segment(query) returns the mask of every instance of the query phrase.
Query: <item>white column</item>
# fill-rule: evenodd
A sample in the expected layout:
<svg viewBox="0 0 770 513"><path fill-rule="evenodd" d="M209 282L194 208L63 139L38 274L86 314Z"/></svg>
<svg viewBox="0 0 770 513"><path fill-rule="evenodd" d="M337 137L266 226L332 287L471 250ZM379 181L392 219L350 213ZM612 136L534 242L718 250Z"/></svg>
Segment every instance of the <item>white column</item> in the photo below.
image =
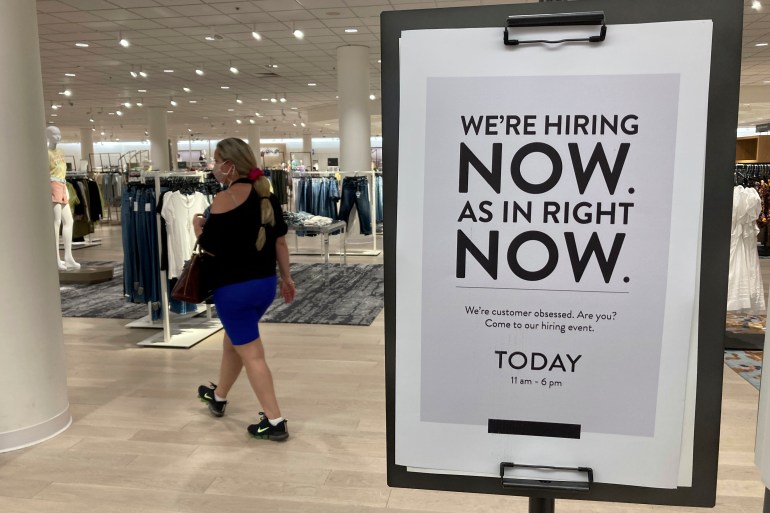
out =
<svg viewBox="0 0 770 513"><path fill-rule="evenodd" d="M90 154L94 153L92 131L90 127L82 128L81 126L80 131L81 159L82 160L86 160L89 162L89 166L91 166ZM79 171L87 171L84 169L79 169Z"/></svg>
<svg viewBox="0 0 770 513"><path fill-rule="evenodd" d="M150 153L150 158L152 162L153 170L160 171L168 171L171 169L169 161L168 150L168 139L166 117L166 112L164 107L148 107L148 129L151 146Z"/></svg>
<svg viewBox="0 0 770 513"><path fill-rule="evenodd" d="M368 171L371 167L371 145L370 141L371 127L369 108L369 48L362 46L344 46L337 49L338 104L340 148L340 170L345 171Z"/></svg>
<svg viewBox="0 0 770 513"><path fill-rule="evenodd" d="M4 0L0 26L1 62L5 71L0 78L0 113L0 152L5 155L14 155L25 160L24 173L6 166L4 173L13 184L13 193L5 195L0 205L0 239L9 245L0 253L0 278L6 298L0 311L0 323L4 330L0 353L0 453L31 445L52 437L67 428L71 422L67 391L59 287L54 238L48 235L53 228L53 216L45 134L45 115L35 2L27 0Z"/></svg>
<svg viewBox="0 0 770 513"><path fill-rule="evenodd" d="M169 169L173 171L177 169L177 155L179 152L179 136L170 136L169 138L170 152L170 156L171 160Z"/></svg>
<svg viewBox="0 0 770 513"><path fill-rule="evenodd" d="M254 153L257 162L257 166L261 168L263 165L262 159L260 155L261 151L261 147L260 140L261 134L260 127L256 125L248 125L248 129L247 133L248 141L249 145Z"/></svg>
<svg viewBox="0 0 770 513"><path fill-rule="evenodd" d="M308 153L312 152L312 138L311 134L307 133L309 134L303 134L302 141L302 151Z"/></svg>

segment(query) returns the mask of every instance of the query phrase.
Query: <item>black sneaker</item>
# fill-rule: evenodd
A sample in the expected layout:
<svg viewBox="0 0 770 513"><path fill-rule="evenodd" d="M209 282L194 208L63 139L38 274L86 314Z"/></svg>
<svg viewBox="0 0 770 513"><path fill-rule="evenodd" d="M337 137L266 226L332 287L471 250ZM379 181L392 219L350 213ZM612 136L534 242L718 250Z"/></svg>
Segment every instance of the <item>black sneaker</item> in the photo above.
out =
<svg viewBox="0 0 770 513"><path fill-rule="evenodd" d="M216 417L221 417L224 415L227 401L215 401L215 392L214 392L217 387L215 383L210 383L210 387L202 385L198 387L198 395L201 401L207 403L209 411Z"/></svg>
<svg viewBox="0 0 770 513"><path fill-rule="evenodd" d="M257 424L249 425L247 429L250 435L256 438L266 439L274 441L285 441L289 436L286 420L281 421L278 425L273 426L263 412L259 412L261 417L260 422Z"/></svg>

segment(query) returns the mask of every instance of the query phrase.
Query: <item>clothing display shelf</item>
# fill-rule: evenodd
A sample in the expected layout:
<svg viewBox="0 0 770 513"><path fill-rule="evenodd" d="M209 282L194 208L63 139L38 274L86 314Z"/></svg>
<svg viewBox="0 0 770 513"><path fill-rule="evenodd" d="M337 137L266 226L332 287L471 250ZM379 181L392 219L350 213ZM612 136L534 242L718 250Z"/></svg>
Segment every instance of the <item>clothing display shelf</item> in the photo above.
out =
<svg viewBox="0 0 770 513"><path fill-rule="evenodd" d="M770 135L752 135L754 136L739 137L736 141L736 163L755 163L770 162Z"/></svg>
<svg viewBox="0 0 770 513"><path fill-rule="evenodd" d="M149 316L128 324L127 327L162 328L162 332L149 337L141 341L137 345L147 347L178 348L190 348L222 329L221 321L213 318L210 305L206 304L206 316L197 318L198 312L183 315L171 314L169 307L169 295L167 275L166 270L160 270L160 288L161 304L163 315L159 322L152 321L152 306L148 304ZM185 178L196 177L203 183L207 173L203 172L141 172L138 180L145 183L150 180L154 180L155 194L159 198L161 194L161 178ZM157 232L159 248L162 244L161 237L161 213L156 211ZM172 327L172 317L175 322Z"/></svg>

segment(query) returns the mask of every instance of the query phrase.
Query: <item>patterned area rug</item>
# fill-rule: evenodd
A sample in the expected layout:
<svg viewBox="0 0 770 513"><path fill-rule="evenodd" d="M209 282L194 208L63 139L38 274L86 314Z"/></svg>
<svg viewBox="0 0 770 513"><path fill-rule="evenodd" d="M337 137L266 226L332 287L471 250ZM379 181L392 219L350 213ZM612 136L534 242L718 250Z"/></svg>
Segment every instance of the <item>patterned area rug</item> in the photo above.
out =
<svg viewBox="0 0 770 513"><path fill-rule="evenodd" d="M148 314L148 305L127 303L123 291L123 264L116 262L94 261L81 261L81 266L89 266L110 265L114 267L112 280L105 282L91 285L69 284L60 287L62 310L62 316L67 317L138 319Z"/></svg>
<svg viewBox="0 0 770 513"><path fill-rule="evenodd" d="M763 351L734 351L725 351L725 364L737 373L743 378L759 390L761 380Z"/></svg>
<svg viewBox="0 0 770 513"><path fill-rule="evenodd" d="M379 264L334 265L330 264L292 264L292 276L297 287L297 297L292 304L286 305L278 295L261 322L369 326L384 306L384 289L383 266ZM107 282L91 285L68 285L60 287L62 302L62 314L66 317L83 317L137 319L147 315L148 305L127 303L123 294L122 275L122 264L114 262L81 262L86 265L110 264L114 266L113 279Z"/></svg>
<svg viewBox="0 0 770 513"><path fill-rule="evenodd" d="M725 349L740 350L762 350L764 345L766 319L766 315L753 315L735 312L727 312L725 336Z"/></svg>

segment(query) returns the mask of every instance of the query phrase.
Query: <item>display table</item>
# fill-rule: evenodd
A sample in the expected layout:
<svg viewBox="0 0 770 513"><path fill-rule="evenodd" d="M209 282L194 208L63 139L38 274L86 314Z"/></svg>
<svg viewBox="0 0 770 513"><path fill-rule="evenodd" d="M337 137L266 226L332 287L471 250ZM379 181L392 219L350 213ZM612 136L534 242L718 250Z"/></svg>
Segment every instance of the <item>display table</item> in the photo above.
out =
<svg viewBox="0 0 770 513"><path fill-rule="evenodd" d="M293 254L304 255L317 255L318 253L299 252L298 239L300 234L311 235L320 235L322 240L323 248L324 263L328 263L330 252L329 243L330 235L340 235L340 250L339 254L342 258L342 262L346 264L347 251L346 242L346 223L343 221L333 221L330 225L321 226L288 225L290 231L295 232L295 250Z"/></svg>

